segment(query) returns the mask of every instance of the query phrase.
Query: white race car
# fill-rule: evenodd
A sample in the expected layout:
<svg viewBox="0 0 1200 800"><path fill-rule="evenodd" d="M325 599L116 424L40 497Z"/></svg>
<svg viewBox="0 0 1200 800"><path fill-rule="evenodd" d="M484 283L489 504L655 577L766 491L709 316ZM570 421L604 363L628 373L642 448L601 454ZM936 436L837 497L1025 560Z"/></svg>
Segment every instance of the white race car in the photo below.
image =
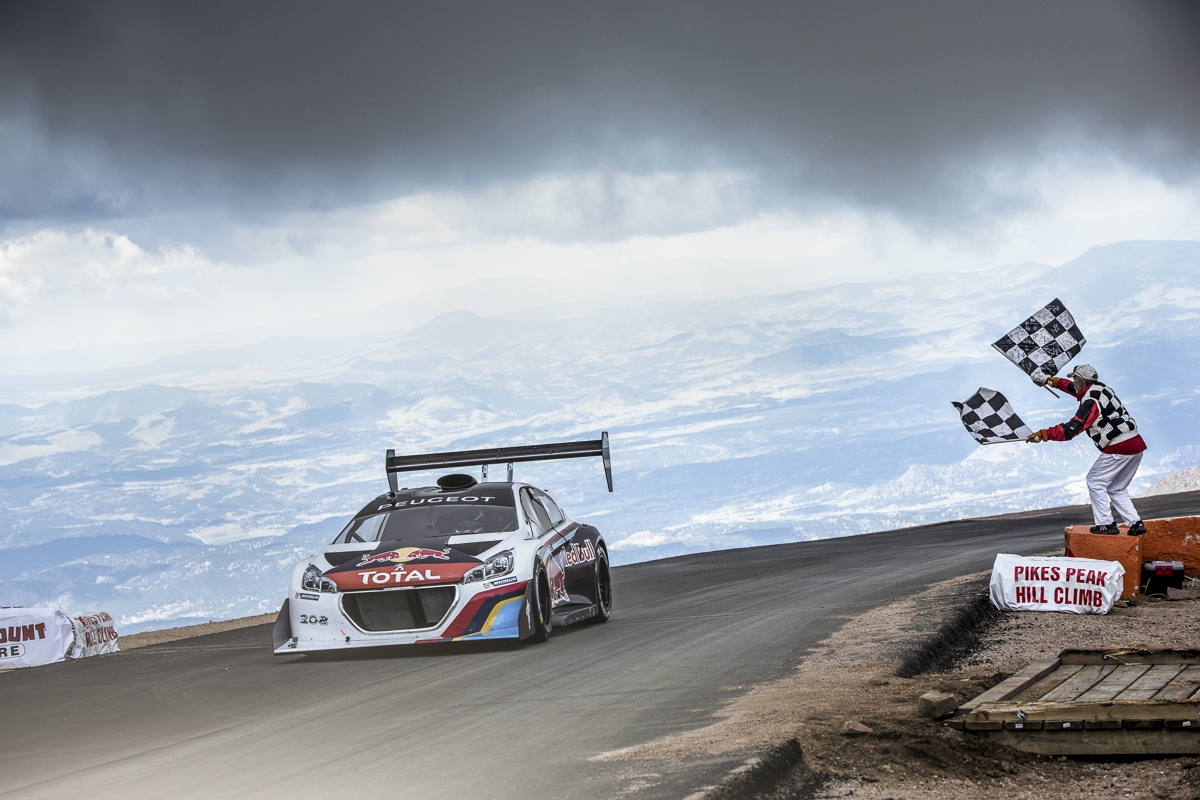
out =
<svg viewBox="0 0 1200 800"><path fill-rule="evenodd" d="M385 465L390 489L360 510L328 546L297 564L272 633L275 654L288 654L371 646L505 638L545 641L554 627L586 620L606 622L613 608L608 555L604 539L596 528L570 520L549 494L533 486L512 481L512 463L593 456L601 456L610 493L612 482L607 432L599 440L398 457L389 449ZM398 472L483 466L483 483L461 472L440 477L436 486L397 489ZM508 464L508 481L487 482L487 465Z"/></svg>

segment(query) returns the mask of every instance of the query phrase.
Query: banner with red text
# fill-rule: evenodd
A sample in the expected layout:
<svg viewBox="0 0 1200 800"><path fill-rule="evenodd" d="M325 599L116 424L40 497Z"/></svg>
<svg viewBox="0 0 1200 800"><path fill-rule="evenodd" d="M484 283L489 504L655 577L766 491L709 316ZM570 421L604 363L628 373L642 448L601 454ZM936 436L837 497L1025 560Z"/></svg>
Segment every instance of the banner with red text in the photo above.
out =
<svg viewBox="0 0 1200 800"><path fill-rule="evenodd" d="M1106 614L1122 593L1124 569L1119 562L1092 559L1057 557L1027 557L1009 554L998 554L995 560L990 585L991 604L1002 611L1057 611L1081 614Z"/></svg>
<svg viewBox="0 0 1200 800"><path fill-rule="evenodd" d="M93 612L72 618L74 629L74 645L70 654L72 658L80 658L109 653L118 652L118 636L113 618L107 612Z"/></svg>
<svg viewBox="0 0 1200 800"><path fill-rule="evenodd" d="M74 630L70 619L60 609L43 607L0 608L0 670L13 668L35 666L64 660L74 642Z"/></svg>

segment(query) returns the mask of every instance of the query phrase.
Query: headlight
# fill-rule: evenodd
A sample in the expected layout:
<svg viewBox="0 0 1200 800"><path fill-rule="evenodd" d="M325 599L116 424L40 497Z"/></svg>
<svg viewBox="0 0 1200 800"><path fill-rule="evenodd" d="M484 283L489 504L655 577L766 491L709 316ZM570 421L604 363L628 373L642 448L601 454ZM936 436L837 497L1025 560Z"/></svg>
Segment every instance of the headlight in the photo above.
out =
<svg viewBox="0 0 1200 800"><path fill-rule="evenodd" d="M513 571L514 565L513 550L506 550L491 557L483 564L471 570L465 574L462 580L464 584L501 576L505 575Z"/></svg>
<svg viewBox="0 0 1200 800"><path fill-rule="evenodd" d="M324 577L323 573L314 565L310 564L305 571L302 580L302 587L307 590L315 592L336 593L338 590L336 584L329 579Z"/></svg>

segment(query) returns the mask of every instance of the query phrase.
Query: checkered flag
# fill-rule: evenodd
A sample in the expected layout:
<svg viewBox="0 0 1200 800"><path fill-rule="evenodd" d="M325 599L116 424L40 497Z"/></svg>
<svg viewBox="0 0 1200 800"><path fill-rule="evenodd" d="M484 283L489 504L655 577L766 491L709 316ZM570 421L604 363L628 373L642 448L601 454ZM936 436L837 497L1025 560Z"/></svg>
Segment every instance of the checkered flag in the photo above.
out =
<svg viewBox="0 0 1200 800"><path fill-rule="evenodd" d="M1086 341L1067 308L1056 298L1020 325L991 345L1036 381L1055 375L1077 355Z"/></svg>
<svg viewBox="0 0 1200 800"><path fill-rule="evenodd" d="M981 387L973 396L963 403L951 403L959 412L961 420L969 433L982 445L1024 440L1034 432L1016 415L1005 396L999 392Z"/></svg>

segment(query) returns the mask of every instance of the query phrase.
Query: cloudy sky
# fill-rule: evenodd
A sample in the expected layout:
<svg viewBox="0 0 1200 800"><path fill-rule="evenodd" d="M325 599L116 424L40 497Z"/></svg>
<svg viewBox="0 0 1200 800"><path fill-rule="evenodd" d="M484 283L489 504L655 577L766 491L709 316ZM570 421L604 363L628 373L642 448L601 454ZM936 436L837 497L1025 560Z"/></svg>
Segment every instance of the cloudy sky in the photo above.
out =
<svg viewBox="0 0 1200 800"><path fill-rule="evenodd" d="M201 346L240 345L268 335L349 336L410 328L445 310L468 309L490 316L567 315L580 306L764 291L938 270L960 277L979 267L1033 260L1060 264L1090 247L1127 239L1200 239L1200 13L1193 4L1162 2L686 2L320 3L314 2L66 3L9 1L0 14L0 372L99 368Z"/></svg>

